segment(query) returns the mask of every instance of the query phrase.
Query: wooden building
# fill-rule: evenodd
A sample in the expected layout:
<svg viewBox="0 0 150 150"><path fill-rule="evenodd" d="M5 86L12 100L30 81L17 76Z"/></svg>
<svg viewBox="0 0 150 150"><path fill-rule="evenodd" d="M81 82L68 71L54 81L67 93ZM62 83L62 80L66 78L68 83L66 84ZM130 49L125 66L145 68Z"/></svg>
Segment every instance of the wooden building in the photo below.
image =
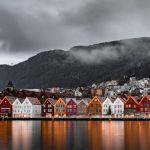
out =
<svg viewBox="0 0 150 150"><path fill-rule="evenodd" d="M66 105L65 101L61 98L59 98L54 105L54 117L62 117L66 116Z"/></svg>
<svg viewBox="0 0 150 150"><path fill-rule="evenodd" d="M102 105L98 97L96 96L94 96L93 100L92 98L87 107L87 114L90 115L102 115Z"/></svg>

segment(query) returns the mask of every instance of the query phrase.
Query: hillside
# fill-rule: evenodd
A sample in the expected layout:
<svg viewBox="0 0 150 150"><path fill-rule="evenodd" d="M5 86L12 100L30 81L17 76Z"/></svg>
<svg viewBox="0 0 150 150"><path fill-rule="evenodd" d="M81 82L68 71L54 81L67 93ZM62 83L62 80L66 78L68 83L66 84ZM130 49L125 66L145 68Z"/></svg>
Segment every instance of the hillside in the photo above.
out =
<svg viewBox="0 0 150 150"><path fill-rule="evenodd" d="M23 62L13 66L4 65L0 65L0 89L5 88L9 80L12 80L16 87L17 88L36 88L61 87L73 87L78 86L84 83L89 84L95 82L99 82L114 79L121 79L125 75L134 75L139 78L150 77L150 38L139 38L135 39L130 39L103 43L86 46L77 46L72 48L68 51L60 50L55 50L43 52L36 55Z"/></svg>

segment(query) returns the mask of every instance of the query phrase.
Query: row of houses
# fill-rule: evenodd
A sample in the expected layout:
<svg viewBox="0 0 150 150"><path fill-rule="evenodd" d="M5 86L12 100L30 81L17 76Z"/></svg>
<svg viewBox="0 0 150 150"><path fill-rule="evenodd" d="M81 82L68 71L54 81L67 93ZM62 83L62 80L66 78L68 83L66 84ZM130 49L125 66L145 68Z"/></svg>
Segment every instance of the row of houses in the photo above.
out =
<svg viewBox="0 0 150 150"><path fill-rule="evenodd" d="M91 116L95 115L102 116L111 115L122 116L125 114L131 115L144 114L149 114L150 112L150 97L146 95L140 98L130 96L126 99L119 97L114 98L110 97L104 98L96 96L95 96L91 99L84 99L78 100L75 98L60 98L56 100L49 98L46 99L41 101L36 98L31 97L21 98L17 98L9 96L5 96L4 98L0 100L0 116L21 117L42 117L40 116L47 117L72 116L76 116L80 115L85 116Z"/></svg>

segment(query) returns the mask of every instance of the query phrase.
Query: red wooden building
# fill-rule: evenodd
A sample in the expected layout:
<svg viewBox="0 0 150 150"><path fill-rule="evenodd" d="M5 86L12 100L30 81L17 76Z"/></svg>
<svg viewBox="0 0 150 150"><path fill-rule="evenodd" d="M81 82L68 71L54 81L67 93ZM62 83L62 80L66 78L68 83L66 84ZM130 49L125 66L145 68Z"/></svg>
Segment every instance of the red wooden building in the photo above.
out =
<svg viewBox="0 0 150 150"><path fill-rule="evenodd" d="M42 110L41 113L42 111L42 116L44 116L49 117L54 116L54 107L53 106L55 102L55 100L48 98L42 102L42 108L41 106Z"/></svg>
<svg viewBox="0 0 150 150"><path fill-rule="evenodd" d="M66 112L67 116L72 116L77 114L77 104L75 99L69 99L66 105L67 105L66 108Z"/></svg>
<svg viewBox="0 0 150 150"><path fill-rule="evenodd" d="M139 104L137 100L132 96L129 96L125 103L124 104L124 113L127 114L134 114L139 112Z"/></svg>
<svg viewBox="0 0 150 150"><path fill-rule="evenodd" d="M5 96L0 102L0 116L6 116L11 117L12 115L12 102L16 99L12 97L12 98L8 96Z"/></svg>
<svg viewBox="0 0 150 150"><path fill-rule="evenodd" d="M139 109L140 113L150 113L150 97L145 95L146 96L143 96L139 103Z"/></svg>

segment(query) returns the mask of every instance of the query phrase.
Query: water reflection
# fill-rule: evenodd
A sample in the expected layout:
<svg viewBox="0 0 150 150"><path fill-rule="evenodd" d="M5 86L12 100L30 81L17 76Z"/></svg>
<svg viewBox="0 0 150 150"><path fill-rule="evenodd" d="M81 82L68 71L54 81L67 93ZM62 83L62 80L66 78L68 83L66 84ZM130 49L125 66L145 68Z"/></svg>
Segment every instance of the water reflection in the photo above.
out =
<svg viewBox="0 0 150 150"><path fill-rule="evenodd" d="M32 149L41 150L131 150L135 149L142 150L146 150L150 148L150 122L121 122L123 121L118 122L106 121L102 122L98 121L47 121L43 122L39 121L0 121L0 150L34 150Z"/></svg>

